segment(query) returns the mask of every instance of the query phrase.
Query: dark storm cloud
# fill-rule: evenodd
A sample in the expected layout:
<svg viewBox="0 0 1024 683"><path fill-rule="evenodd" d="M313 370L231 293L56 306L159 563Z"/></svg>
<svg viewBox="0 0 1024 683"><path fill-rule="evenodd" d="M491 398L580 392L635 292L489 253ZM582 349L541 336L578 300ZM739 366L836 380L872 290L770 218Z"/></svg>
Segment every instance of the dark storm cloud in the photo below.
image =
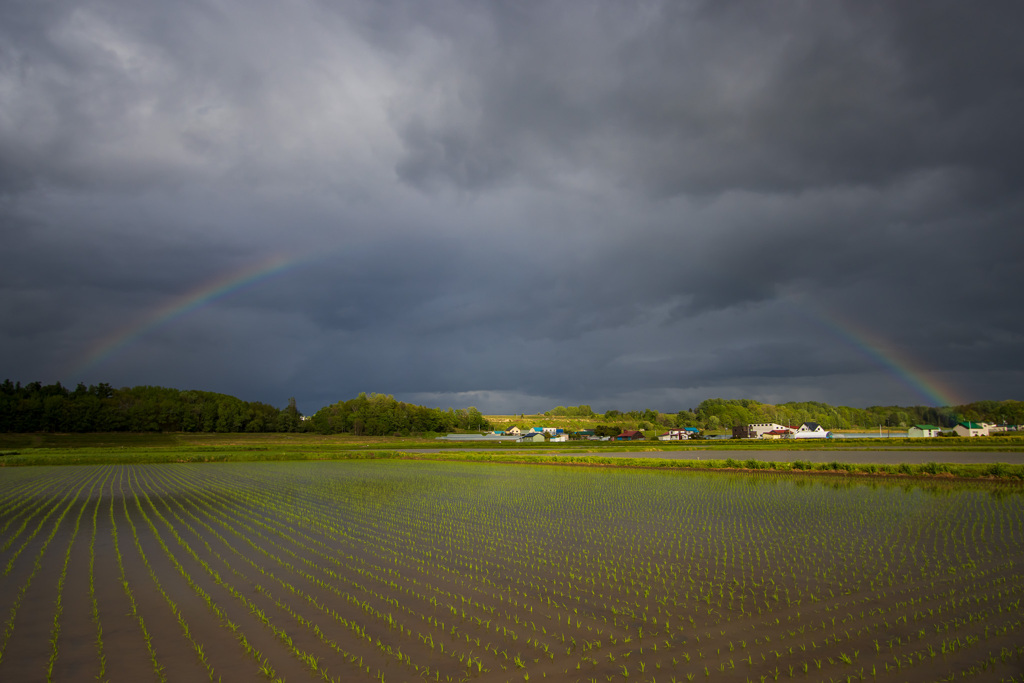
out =
<svg viewBox="0 0 1024 683"><path fill-rule="evenodd" d="M84 381L208 388L278 404L295 394L306 412L366 389L437 404L519 412L566 404L678 410L715 395L857 404L925 401L865 350L868 337L970 398L1021 398L1022 378L1015 368L1024 337L1015 299L1022 286L1024 141L1024 60L1014 31L1023 12L1014 3L963 4L687 2L552 4L439 2L173 3L150 7L110 0L74 3L9 3L0 10L0 315L0 373L22 381ZM222 291L204 306L131 335L154 316L270 259L287 266ZM66 375L119 334L131 340L72 378Z"/></svg>
<svg viewBox="0 0 1024 683"><path fill-rule="evenodd" d="M657 196L734 190L797 191L817 186L886 184L923 168L961 167L998 174L993 180L1005 182L1019 176L1020 161L1005 153L1006 144L1019 147L1022 133L1011 123L1023 100L1012 84L1022 73L1012 22L998 11L982 12L960 5L915 7L874 3L821 3L789 9L755 3L663 3L638 11L614 4L590 5L588 12L547 5L478 7L485 33L463 34L465 19L434 25L452 44L446 66L459 71L457 86L446 72L433 87L452 90L443 109L411 107L400 125L409 152L399 171L413 183L445 180L468 189L535 175L539 182L551 182L559 171L586 169Z"/></svg>

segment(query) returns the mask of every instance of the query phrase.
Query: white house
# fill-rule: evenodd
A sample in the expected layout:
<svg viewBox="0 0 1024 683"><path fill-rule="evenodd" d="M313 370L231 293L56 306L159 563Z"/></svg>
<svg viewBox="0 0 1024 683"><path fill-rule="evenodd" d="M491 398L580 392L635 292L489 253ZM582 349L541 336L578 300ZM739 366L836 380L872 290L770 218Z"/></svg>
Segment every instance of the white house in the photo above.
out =
<svg viewBox="0 0 1024 683"><path fill-rule="evenodd" d="M521 430L517 426L513 426L508 429L504 430L505 435L512 435L517 436L521 435Z"/></svg>
<svg viewBox="0 0 1024 683"><path fill-rule="evenodd" d="M935 437L939 436L940 428L932 425L913 425L908 430L907 436L910 438L920 438Z"/></svg>
<svg viewBox="0 0 1024 683"><path fill-rule="evenodd" d="M685 429L670 429L665 433L658 435L657 439L662 441L677 440L685 440L689 439L690 435Z"/></svg>
<svg viewBox="0 0 1024 683"><path fill-rule="evenodd" d="M976 436L988 436L988 429L979 423L971 422L960 422L954 428L956 433L961 436L975 437Z"/></svg>
<svg viewBox="0 0 1024 683"><path fill-rule="evenodd" d="M813 422L804 422L793 434L793 438L801 439L816 438L828 438L828 432L817 423Z"/></svg>

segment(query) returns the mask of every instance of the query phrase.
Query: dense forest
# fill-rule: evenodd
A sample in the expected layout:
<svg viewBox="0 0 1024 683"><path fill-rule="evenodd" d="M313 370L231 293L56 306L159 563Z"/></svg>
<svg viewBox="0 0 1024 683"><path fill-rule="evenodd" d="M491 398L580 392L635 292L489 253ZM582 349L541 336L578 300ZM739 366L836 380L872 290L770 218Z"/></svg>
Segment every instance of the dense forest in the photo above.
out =
<svg viewBox="0 0 1024 683"><path fill-rule="evenodd" d="M339 402L321 409L313 415L311 421L313 431L324 434L349 433L360 435L407 435L431 432L442 433L452 432L458 429L464 430L483 431L489 430L492 426L474 406L464 410L429 408L397 401L392 395L360 393L357 398Z"/></svg>
<svg viewBox="0 0 1024 683"><path fill-rule="evenodd" d="M66 432L70 433L127 431L132 432L292 432L301 430L305 426L292 398L284 410L262 403L246 402L228 395L202 391L183 391L169 388L146 386L116 389L107 384L87 386L80 384L72 391L59 384L45 385L35 382L22 386L7 380L0 385L0 432Z"/></svg>

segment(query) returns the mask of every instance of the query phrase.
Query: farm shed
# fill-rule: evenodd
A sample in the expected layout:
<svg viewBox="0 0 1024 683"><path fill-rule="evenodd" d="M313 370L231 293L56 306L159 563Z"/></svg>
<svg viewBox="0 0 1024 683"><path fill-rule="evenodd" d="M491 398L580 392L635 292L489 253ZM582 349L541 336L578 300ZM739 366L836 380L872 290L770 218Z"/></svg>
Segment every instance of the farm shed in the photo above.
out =
<svg viewBox="0 0 1024 683"><path fill-rule="evenodd" d="M978 436L988 436L988 429L979 423L971 422L960 422L954 427L954 431L961 436L973 437Z"/></svg>
<svg viewBox="0 0 1024 683"><path fill-rule="evenodd" d="M614 438L618 441L623 441L642 440L645 438L642 432L634 430L625 430Z"/></svg>
<svg viewBox="0 0 1024 683"><path fill-rule="evenodd" d="M907 436L911 438L919 438L936 437L939 435L940 431L939 427L931 425L914 425L909 428Z"/></svg>
<svg viewBox="0 0 1024 683"><path fill-rule="evenodd" d="M525 433L520 436L518 440L521 442L538 442L542 443L545 442L545 437L543 432L535 432L531 431Z"/></svg>

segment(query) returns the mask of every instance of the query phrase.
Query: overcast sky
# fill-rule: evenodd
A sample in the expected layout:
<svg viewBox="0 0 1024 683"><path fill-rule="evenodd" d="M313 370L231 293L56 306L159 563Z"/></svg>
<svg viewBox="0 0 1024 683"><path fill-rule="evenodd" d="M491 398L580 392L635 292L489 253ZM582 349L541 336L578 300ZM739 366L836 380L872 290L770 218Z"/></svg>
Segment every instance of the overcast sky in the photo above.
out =
<svg viewBox="0 0 1024 683"><path fill-rule="evenodd" d="M486 413L532 412L567 405L676 412L713 397L785 401L813 400L855 406L1024 399L1024 54L1020 40L1024 6L1018 2L583 2L180 0L173 2L4 0L0 10L0 380L166 386L222 392L283 407L291 395L305 414L365 390L439 408L476 406Z"/></svg>

